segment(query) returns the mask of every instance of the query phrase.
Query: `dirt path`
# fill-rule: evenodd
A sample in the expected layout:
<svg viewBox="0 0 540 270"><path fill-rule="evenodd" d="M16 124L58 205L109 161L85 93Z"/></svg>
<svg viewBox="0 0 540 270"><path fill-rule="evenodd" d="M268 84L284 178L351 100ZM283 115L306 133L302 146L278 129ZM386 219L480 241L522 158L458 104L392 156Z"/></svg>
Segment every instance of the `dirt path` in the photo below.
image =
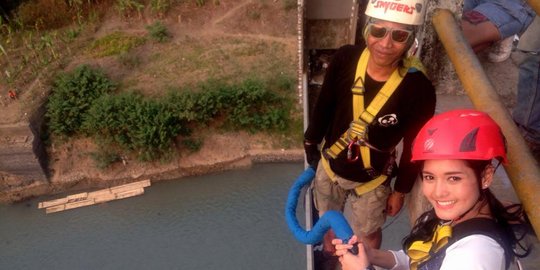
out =
<svg viewBox="0 0 540 270"><path fill-rule="evenodd" d="M227 12L223 15L216 18L211 22L211 28L213 28L215 27L222 22L226 20L235 16L235 14L237 18L239 10L254 2L251 0L246 0L237 5L233 8Z"/></svg>

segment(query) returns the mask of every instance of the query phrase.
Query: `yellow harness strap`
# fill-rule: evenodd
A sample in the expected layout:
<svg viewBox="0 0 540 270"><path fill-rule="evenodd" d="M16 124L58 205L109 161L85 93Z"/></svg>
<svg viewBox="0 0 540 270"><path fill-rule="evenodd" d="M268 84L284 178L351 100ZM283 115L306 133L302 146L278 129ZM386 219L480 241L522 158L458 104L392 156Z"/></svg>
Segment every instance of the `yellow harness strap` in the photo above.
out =
<svg viewBox="0 0 540 270"><path fill-rule="evenodd" d="M452 229L450 225L438 225L435 231L431 241L423 242L425 241L414 241L408 249L407 253L410 258L410 270L416 270L418 267L418 265L428 260L432 254L437 252L448 243L449 238L452 236Z"/></svg>
<svg viewBox="0 0 540 270"><path fill-rule="evenodd" d="M376 178L368 182L363 183L359 183L361 184L355 188L355 192L357 195L361 195L375 189L375 188L379 186L385 182L388 176L386 175L381 175ZM331 180L335 182L337 177L337 175L331 170L330 165L327 159L323 154L321 159L324 170L327 174Z"/></svg>
<svg viewBox="0 0 540 270"><path fill-rule="evenodd" d="M335 182L335 174L331 169L325 155L331 158L335 158L345 149L346 149L351 141L359 141L360 155L365 169L372 169L370 158L370 148L364 142L368 140L367 135L367 128L384 105L397 88L403 79L397 68L371 102L365 110L364 101L364 84L368 61L370 54L366 47L362 53L358 62L356 70L354 87L352 87L353 99L353 119L348 130L331 146L323 154L323 165L330 178ZM361 185L355 189L358 196L372 190L386 181L387 175L381 175L376 178L368 182ZM405 68L413 67L425 73L420 61L416 58L409 57L405 61Z"/></svg>

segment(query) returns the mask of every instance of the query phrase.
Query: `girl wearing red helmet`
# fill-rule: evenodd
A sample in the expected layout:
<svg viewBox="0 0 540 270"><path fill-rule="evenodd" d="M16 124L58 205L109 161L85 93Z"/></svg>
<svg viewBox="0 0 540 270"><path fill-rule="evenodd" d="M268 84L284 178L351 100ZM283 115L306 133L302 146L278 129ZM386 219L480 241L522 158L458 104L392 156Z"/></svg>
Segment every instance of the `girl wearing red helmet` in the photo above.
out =
<svg viewBox="0 0 540 270"><path fill-rule="evenodd" d="M341 240L334 240L343 270L364 269L372 264L391 269L507 269L514 258L527 256L530 250L519 243L526 231L517 232L517 228L526 229L528 222L520 204L514 204L505 206L494 196L489 187L492 183L495 170L499 164L492 165L492 161L507 163L505 141L499 126L485 113L474 110L453 110L436 116L427 122L418 134L412 147L412 161L420 164L423 194L434 208L419 217L411 233L403 239L403 251L382 251L359 244L359 256L352 255L347 249L357 242L357 237L353 237L348 244L341 244ZM515 252L517 245L523 249L522 253Z"/></svg>

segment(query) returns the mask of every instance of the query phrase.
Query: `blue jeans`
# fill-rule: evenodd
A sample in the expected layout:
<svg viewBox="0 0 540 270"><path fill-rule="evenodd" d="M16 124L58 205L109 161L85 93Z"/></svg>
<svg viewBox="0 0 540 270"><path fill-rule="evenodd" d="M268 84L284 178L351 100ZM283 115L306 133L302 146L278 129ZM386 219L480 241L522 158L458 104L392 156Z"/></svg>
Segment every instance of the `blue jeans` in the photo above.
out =
<svg viewBox="0 0 540 270"><path fill-rule="evenodd" d="M519 68L519 76L517 96L517 103L513 113L513 119L518 125L525 139L529 141L540 145L540 54L540 17L536 16L533 22L519 40L518 51L514 52Z"/></svg>
<svg viewBox="0 0 540 270"><path fill-rule="evenodd" d="M489 19L489 21L497 27L502 39L518 34L519 35L525 31L535 16L535 12L533 10L526 2L526 0L465 0L463 6L463 12L474 10L480 13Z"/></svg>

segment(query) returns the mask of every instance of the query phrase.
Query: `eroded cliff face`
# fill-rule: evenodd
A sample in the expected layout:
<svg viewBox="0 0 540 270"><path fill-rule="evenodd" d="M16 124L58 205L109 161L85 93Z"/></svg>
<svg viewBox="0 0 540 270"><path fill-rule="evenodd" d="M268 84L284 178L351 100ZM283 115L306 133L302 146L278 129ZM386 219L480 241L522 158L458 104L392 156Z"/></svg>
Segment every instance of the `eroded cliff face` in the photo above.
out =
<svg viewBox="0 0 540 270"><path fill-rule="evenodd" d="M6 125L0 126L0 201L17 199L15 198L26 189L44 189L48 185L48 181L39 158L44 155L39 137L36 137L29 124L19 124L17 125ZM11 196L6 194L12 194L13 198Z"/></svg>

